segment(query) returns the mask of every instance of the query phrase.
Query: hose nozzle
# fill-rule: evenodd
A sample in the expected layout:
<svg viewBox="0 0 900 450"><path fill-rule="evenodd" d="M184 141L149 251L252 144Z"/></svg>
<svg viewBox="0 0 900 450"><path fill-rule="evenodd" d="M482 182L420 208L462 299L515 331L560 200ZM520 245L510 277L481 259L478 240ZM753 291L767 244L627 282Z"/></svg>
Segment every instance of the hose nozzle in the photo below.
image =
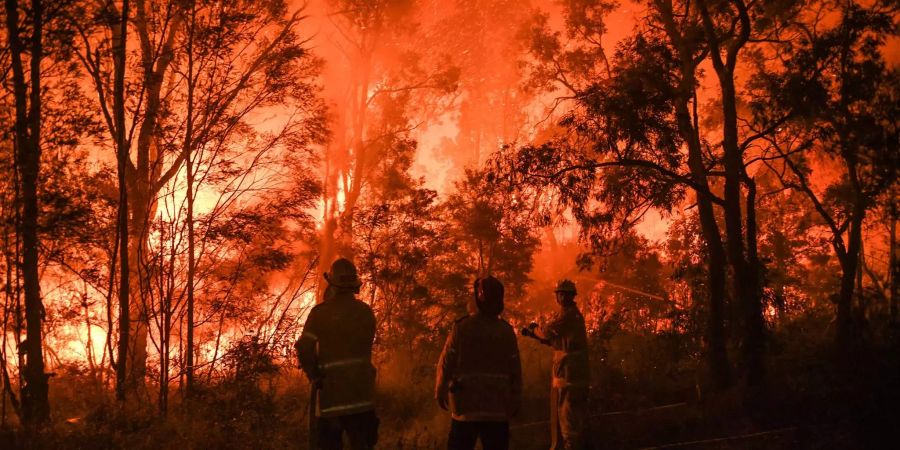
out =
<svg viewBox="0 0 900 450"><path fill-rule="evenodd" d="M545 345L550 345L550 341L537 335L534 331L537 325L533 323L527 327L523 327L520 332L521 335L527 337L534 339Z"/></svg>

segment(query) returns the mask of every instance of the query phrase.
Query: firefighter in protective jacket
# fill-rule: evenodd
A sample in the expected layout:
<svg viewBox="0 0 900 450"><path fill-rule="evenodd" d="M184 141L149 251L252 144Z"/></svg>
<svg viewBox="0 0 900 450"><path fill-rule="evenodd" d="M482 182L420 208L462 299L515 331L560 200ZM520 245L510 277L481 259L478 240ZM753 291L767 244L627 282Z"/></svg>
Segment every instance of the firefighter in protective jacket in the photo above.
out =
<svg viewBox="0 0 900 450"><path fill-rule="evenodd" d="M569 280L561 280L555 291L557 303L561 309L546 323L540 327L539 333L553 349L553 360L551 394L551 421L552 441L551 450L581 450L586 448L586 429L588 420L589 368L588 343L584 318L574 301L577 293L575 284ZM536 328L536 324L532 324L532 328Z"/></svg>
<svg viewBox="0 0 900 450"><path fill-rule="evenodd" d="M377 441L378 418L375 414L375 369L371 362L372 350L376 327L374 314L368 305L356 299L361 284L352 261L342 258L334 262L329 273L324 274L328 284L324 301L312 308L296 346L301 368L313 383L317 392L317 403L315 407L316 421L311 423L319 448L326 450L342 449L342 434L347 433L352 450L366 450L374 448Z"/></svg>
<svg viewBox="0 0 900 450"><path fill-rule="evenodd" d="M452 418L448 444L449 450L470 450L475 448L476 441L480 439L484 450L507 449L509 445L509 419L518 411L521 394L521 368L515 332L510 324L499 317L503 309L503 286L496 278L488 276L475 281L474 294L477 312L457 320L451 330L438 363L435 393L439 406L450 411Z"/></svg>

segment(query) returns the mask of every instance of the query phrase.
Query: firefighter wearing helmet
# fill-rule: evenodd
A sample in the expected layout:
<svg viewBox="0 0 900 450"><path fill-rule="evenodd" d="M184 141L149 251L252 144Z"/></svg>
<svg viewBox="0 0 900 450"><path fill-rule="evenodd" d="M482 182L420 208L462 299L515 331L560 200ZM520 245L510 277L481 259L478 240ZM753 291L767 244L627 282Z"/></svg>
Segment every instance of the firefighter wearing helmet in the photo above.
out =
<svg viewBox="0 0 900 450"><path fill-rule="evenodd" d="M499 316L503 310L503 284L492 276L476 279L474 286L474 298L477 312L459 319L454 323L438 362L435 395L440 407L450 411L452 419L448 442L448 450L474 450L477 440L481 441L483 450L505 450L509 448L509 419L519 410L522 382L519 354L514 328Z"/></svg>
<svg viewBox="0 0 900 450"><path fill-rule="evenodd" d="M533 323L529 326L531 333L553 348L553 360L551 394L551 423L552 439L551 450L580 450L586 448L586 428L588 420L589 369L588 344L584 318L575 302L577 291L574 282L566 279L560 281L555 289L556 301L560 309L542 326Z"/></svg>
<svg viewBox="0 0 900 450"><path fill-rule="evenodd" d="M313 403L310 424L311 448L329 450L342 448L342 435L346 433L352 450L368 450L374 448L377 441L378 419L375 413L375 369L371 362L372 350L376 327L373 311L368 305L355 298L361 285L355 265L348 259L340 258L333 263L330 272L323 274L328 284L323 302L312 308L296 346L300 366L313 385Z"/></svg>

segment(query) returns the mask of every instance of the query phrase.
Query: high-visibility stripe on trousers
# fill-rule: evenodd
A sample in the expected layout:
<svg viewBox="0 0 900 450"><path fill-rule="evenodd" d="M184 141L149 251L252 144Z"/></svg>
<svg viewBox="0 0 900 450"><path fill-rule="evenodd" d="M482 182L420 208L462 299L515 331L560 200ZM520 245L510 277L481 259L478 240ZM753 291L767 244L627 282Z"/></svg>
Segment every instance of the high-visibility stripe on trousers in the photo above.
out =
<svg viewBox="0 0 900 450"><path fill-rule="evenodd" d="M321 370L326 370L332 368L343 366L362 364L368 365L370 363L369 359L365 358L349 358L328 362L321 365Z"/></svg>
<svg viewBox="0 0 900 450"><path fill-rule="evenodd" d="M368 409L374 408L374 402L369 401L367 402L360 402L352 404L335 406L327 408L321 409L321 414L342 413L353 410L363 409L367 410Z"/></svg>

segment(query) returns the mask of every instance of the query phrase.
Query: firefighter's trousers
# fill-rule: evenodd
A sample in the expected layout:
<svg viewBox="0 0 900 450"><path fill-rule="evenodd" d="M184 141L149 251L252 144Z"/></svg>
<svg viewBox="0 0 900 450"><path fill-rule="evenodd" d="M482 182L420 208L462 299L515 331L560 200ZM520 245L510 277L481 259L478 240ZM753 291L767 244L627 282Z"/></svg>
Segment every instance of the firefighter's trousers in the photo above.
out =
<svg viewBox="0 0 900 450"><path fill-rule="evenodd" d="M335 417L319 418L318 431L319 447L323 450L342 450L342 434L346 432L351 450L372 450L377 442L379 420L373 410L362 413Z"/></svg>
<svg viewBox="0 0 900 450"><path fill-rule="evenodd" d="M474 450L476 446L476 441L481 440L483 450L509 450L509 423L505 421L461 421L453 420L451 424L451 428L448 441L448 450Z"/></svg>
<svg viewBox="0 0 900 450"><path fill-rule="evenodd" d="M551 450L585 450L587 439L586 433L588 421L588 397L589 389L585 386L566 386L558 387L554 386L551 390L551 432L552 439Z"/></svg>

